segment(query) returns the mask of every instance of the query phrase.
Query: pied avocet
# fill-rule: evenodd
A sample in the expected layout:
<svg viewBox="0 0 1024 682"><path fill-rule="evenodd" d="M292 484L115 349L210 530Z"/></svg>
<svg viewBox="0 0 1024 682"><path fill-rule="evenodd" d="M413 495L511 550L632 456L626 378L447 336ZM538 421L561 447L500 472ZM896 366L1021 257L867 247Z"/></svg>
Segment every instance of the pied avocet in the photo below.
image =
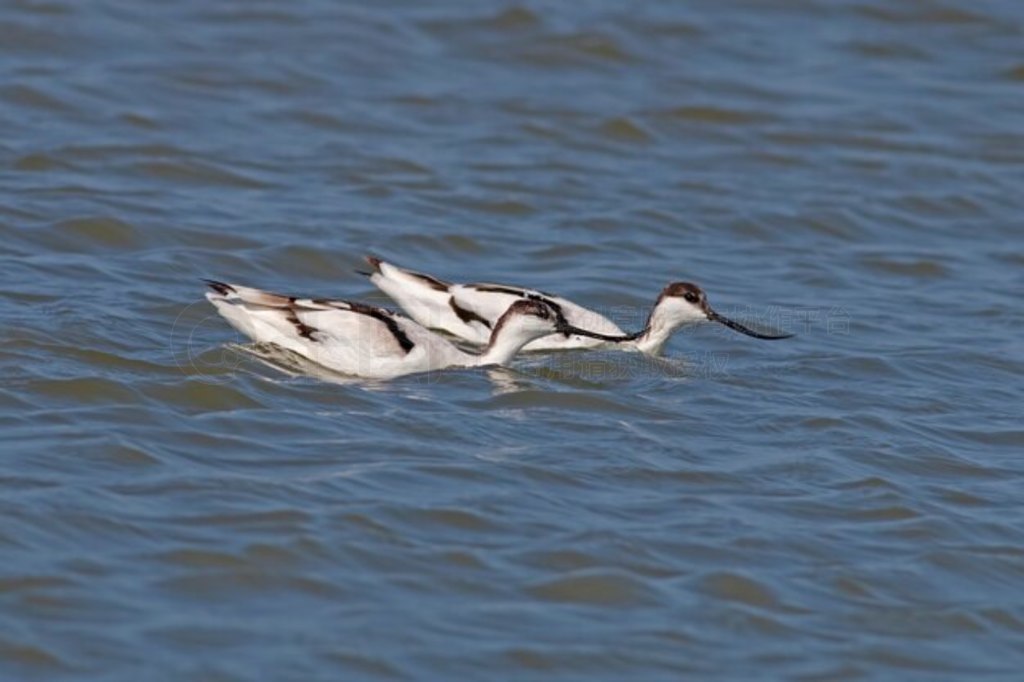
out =
<svg viewBox="0 0 1024 682"><path fill-rule="evenodd" d="M561 297L536 290L497 284L459 284L447 282L426 274L404 269L372 256L367 256L372 272L365 273L375 285L390 296L414 320L426 327L440 329L469 342L485 344L503 312L516 300L531 300L545 303L563 315L570 324L595 332L587 335L549 335L531 341L524 346L527 351L599 347L635 351L657 355L674 331L684 326L705 322L717 322L751 337L770 340L789 338L793 334L768 334L755 331L716 312L709 305L705 293L697 285L686 282L671 283L661 291L642 330L628 334L606 317Z"/></svg>
<svg viewBox="0 0 1024 682"><path fill-rule="evenodd" d="M360 303L326 298L299 298L206 279L211 290L205 296L232 326L256 342L275 344L336 372L368 378L386 378L452 367L471 367L506 364L526 343L549 334L588 336L612 342L614 337L589 331L569 324L557 308L543 301L513 299L491 327L486 348L478 355L463 351L444 338L414 321L385 309Z"/></svg>

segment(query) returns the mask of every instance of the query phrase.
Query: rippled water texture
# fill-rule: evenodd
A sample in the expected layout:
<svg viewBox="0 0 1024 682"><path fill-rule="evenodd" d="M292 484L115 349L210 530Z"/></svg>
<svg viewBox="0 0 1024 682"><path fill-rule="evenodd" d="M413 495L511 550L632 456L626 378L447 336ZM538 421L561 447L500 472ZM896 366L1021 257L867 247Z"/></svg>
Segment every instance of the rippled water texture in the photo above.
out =
<svg viewBox="0 0 1024 682"><path fill-rule="evenodd" d="M331 2L6 0L0 13L0 679L235 680L1019 679L1024 661L1024 324L1024 4L1016 0L818 0L654 2ZM706 327L676 336L663 362L607 353L525 356L512 367L353 385L282 372L237 349L238 339L202 299L199 278L213 276L286 291L386 301L355 271L365 251L450 279L522 283L569 295L635 328L667 281L698 281L724 314L797 332L797 339L769 343Z"/></svg>

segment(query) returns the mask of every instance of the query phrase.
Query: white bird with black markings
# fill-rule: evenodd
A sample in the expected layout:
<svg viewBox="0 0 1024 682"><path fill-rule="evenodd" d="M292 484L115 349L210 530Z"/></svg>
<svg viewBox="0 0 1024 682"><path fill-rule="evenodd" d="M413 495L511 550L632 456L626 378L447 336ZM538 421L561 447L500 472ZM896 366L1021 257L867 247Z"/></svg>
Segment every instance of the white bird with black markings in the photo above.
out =
<svg viewBox="0 0 1024 682"><path fill-rule="evenodd" d="M210 290L205 296L231 325L254 341L274 344L336 372L359 377L380 379L454 367L472 367L507 364L520 349L531 341L549 334L591 336L610 341L614 338L570 325L558 310L541 301L515 299L496 320L486 346L480 354L472 354L458 348L446 339L412 320L384 309L360 303L326 298L299 298L206 279Z"/></svg>
<svg viewBox="0 0 1024 682"><path fill-rule="evenodd" d="M558 296L531 289L497 284L462 284L450 283L428 275L404 269L375 257L367 256L372 271L365 273L375 285L390 296L413 319L425 327L442 330L472 343L485 344L501 314L516 300L530 300L543 302L562 314L570 324L600 334L547 336L530 341L523 349L528 351L582 348L599 348L637 351L657 355L674 332L684 326L707 322L717 322L751 337L769 340L789 338L792 334L768 334L755 331L718 313L711 308L703 291L697 285L686 282L671 283L661 291L642 330L629 334L605 316Z"/></svg>

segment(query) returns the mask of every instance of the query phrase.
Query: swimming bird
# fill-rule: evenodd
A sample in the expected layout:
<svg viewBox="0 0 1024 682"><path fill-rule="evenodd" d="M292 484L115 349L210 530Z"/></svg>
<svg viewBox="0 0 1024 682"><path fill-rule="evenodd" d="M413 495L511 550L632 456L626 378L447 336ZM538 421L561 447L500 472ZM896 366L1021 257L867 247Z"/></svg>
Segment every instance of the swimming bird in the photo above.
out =
<svg viewBox="0 0 1024 682"><path fill-rule="evenodd" d="M364 272L376 286L389 295L414 320L426 327L442 330L472 343L485 343L502 313L516 300L542 301L562 314L570 324L598 333L587 335L550 335L530 341L523 349L528 351L602 347L608 349L630 350L657 355L674 332L684 326L706 322L716 322L754 338L770 340L789 338L793 334L768 334L755 331L722 315L711 308L704 291L698 285L687 282L673 282L661 291L642 330L629 334L605 316L559 296L532 289L496 284L460 284L447 282L426 274L404 269L373 256L366 256L372 271Z"/></svg>
<svg viewBox="0 0 1024 682"><path fill-rule="evenodd" d="M552 333L593 337L611 341L614 337L571 326L557 309L543 301L515 299L496 320L485 348L477 355L461 350L443 337L412 320L385 309L357 302L323 298L298 298L213 280L205 280L211 290L205 296L231 325L254 341L274 344L339 373L368 378L388 378L452 367L471 367L506 364L528 342Z"/></svg>

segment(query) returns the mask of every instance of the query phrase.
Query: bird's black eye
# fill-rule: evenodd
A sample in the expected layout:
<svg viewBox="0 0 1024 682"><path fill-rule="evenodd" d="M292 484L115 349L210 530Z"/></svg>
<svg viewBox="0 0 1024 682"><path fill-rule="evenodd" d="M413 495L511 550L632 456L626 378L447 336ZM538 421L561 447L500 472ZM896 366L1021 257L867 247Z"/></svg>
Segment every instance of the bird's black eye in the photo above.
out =
<svg viewBox="0 0 1024 682"><path fill-rule="evenodd" d="M697 293L690 291L684 295L685 300L691 303L699 303L699 296Z"/></svg>

